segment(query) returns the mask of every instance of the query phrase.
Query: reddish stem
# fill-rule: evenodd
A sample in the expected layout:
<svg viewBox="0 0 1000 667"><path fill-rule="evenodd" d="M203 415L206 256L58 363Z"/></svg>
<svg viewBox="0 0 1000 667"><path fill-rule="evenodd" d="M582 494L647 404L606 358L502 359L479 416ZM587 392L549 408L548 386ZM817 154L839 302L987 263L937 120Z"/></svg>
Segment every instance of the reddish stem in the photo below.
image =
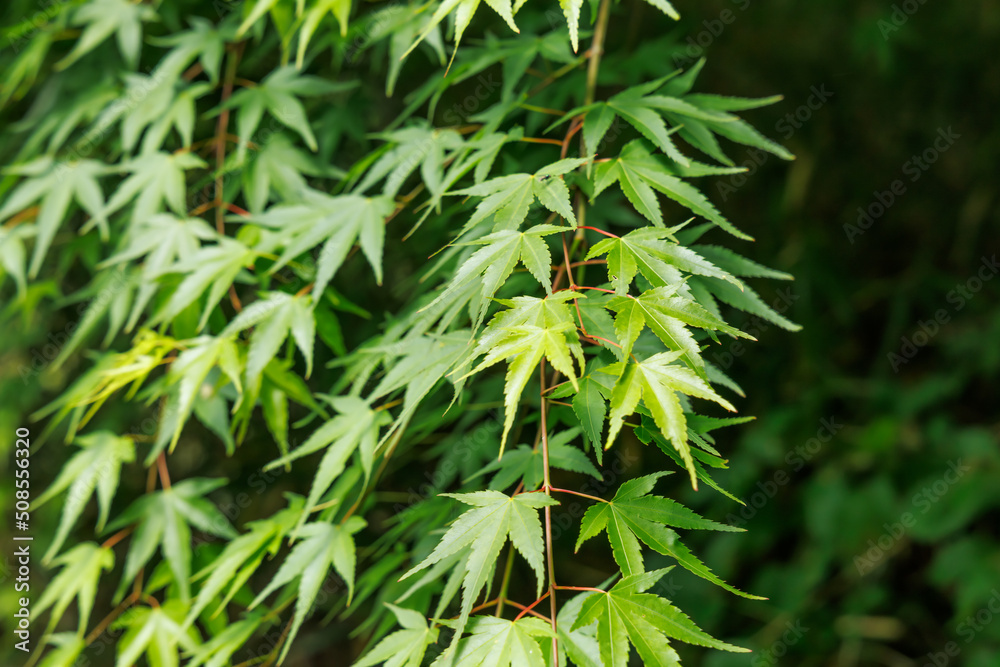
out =
<svg viewBox="0 0 1000 667"><path fill-rule="evenodd" d="M621 238L616 235L601 229L595 227L589 226L580 226L579 229L585 229L597 232L606 236L613 238Z"/></svg>
<svg viewBox="0 0 1000 667"><path fill-rule="evenodd" d="M157 458L157 466L161 483L163 489L169 491L171 488L171 484L168 470L166 464L165 454L162 451Z"/></svg>
<svg viewBox="0 0 1000 667"><path fill-rule="evenodd" d="M514 622L518 620L531 610L537 605L550 595L551 591L552 590L545 592L542 596L526 607L522 607L522 611L515 617ZM547 619L555 626L555 621L554 617L551 619Z"/></svg>

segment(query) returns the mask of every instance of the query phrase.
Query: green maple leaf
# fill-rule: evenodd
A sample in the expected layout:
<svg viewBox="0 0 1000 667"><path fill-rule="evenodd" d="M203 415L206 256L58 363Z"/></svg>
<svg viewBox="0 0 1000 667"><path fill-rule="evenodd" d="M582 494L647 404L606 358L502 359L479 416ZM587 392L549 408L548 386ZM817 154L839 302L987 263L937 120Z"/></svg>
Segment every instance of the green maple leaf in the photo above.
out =
<svg viewBox="0 0 1000 667"><path fill-rule="evenodd" d="M534 278L545 288L547 293L551 293L551 252L542 237L565 231L563 227L541 224L522 232L511 230L496 231L465 245L482 245L483 247L473 253L456 272L448 287L426 308L430 309L467 289L471 280L479 281L481 285L478 298L478 306L472 307L475 314L474 328L478 329L488 309L489 301L506 281L519 261L524 264Z"/></svg>
<svg viewBox="0 0 1000 667"><path fill-rule="evenodd" d="M244 618L228 625L220 632L190 653L191 662L185 663L185 667L199 667L203 665L210 667L222 667L233 663L232 656L239 650L246 647L251 638L261 625L264 615L259 613L250 613Z"/></svg>
<svg viewBox="0 0 1000 667"><path fill-rule="evenodd" d="M167 377L167 385L177 385L176 398L172 405L174 421L173 429L161 429L163 435L169 434L169 449L173 452L185 423L189 417L199 394L210 371L217 366L237 389L241 389L241 366L235 341L227 336L212 337L203 336L187 342L188 347L182 351L171 365ZM147 466L162 450L159 441L147 458Z"/></svg>
<svg viewBox="0 0 1000 667"><path fill-rule="evenodd" d="M597 102L568 111L562 118L551 125L549 130L579 115L584 113L583 137L587 153L594 153L600 145L602 139L610 128L616 116L621 117L661 150L673 161L683 166L689 166L690 162L676 147L669 136L680 128L669 129L660 114L655 98L647 96L680 72L676 72L660 79L627 89L610 98L607 102Z"/></svg>
<svg viewBox="0 0 1000 667"><path fill-rule="evenodd" d="M265 111L287 127L299 134L311 150L318 151L318 145L310 127L309 118L298 97L326 94L345 90L356 85L335 83L318 77L300 74L294 67L286 66L275 70L256 86L238 91L222 107L237 109L237 129L240 142L237 159L242 162L251 137L259 125Z"/></svg>
<svg viewBox="0 0 1000 667"><path fill-rule="evenodd" d="M619 362L601 370L618 377L611 396L609 423L609 432L605 448L611 445L623 425L625 417L634 413L641 398L652 414L656 424L680 454L690 474L693 488L697 489L697 480L688 440L686 421L677 392L713 401L731 411L736 411L730 403L720 396L701 378L690 369L671 363L681 357L683 353L676 351L656 354L641 362L633 363Z"/></svg>
<svg viewBox="0 0 1000 667"><path fill-rule="evenodd" d="M715 299L762 318L790 331L799 331L801 327L777 312L762 299L757 292L744 283L739 290L713 280L698 278L691 281L691 289L700 291L699 300L708 308L717 309ZM711 245L693 245L691 250L731 275L742 277L759 277L783 280L791 280L792 276L784 272L774 270L743 257L725 248ZM690 238L694 238L704 230L698 228L691 230ZM707 277L714 278L720 277L703 274Z"/></svg>
<svg viewBox="0 0 1000 667"><path fill-rule="evenodd" d="M538 488L543 480L543 451L539 448L533 448L526 445L519 445L516 449L506 452L502 458L492 460L475 475L466 480L467 482L481 475L496 472L489 484L489 489L502 490L522 481L525 490L532 491ZM551 467L593 476L597 479L601 479L600 473L581 450L568 444L580 434L580 429L573 428L547 438L549 463Z"/></svg>
<svg viewBox="0 0 1000 667"><path fill-rule="evenodd" d="M378 159L367 170L364 177L354 190L358 193L362 193L384 178L383 194L394 198L408 177L419 167L422 180L431 194L437 197L441 196L445 180L444 170L446 161L465 145L462 136L454 130L433 128L428 125L419 125L384 134L379 136L390 143Z"/></svg>
<svg viewBox="0 0 1000 667"><path fill-rule="evenodd" d="M76 438L75 444L83 448L66 463L53 483L33 504L32 509L37 509L56 496L68 489L68 493L64 502L58 528L43 561L49 561L59 550L85 506L92 493L96 493L99 508L97 531L103 530L119 482L121 463L135 460L135 448L131 439L117 436L110 431L100 431Z"/></svg>
<svg viewBox="0 0 1000 667"><path fill-rule="evenodd" d="M353 595L356 560L355 545L353 535L365 527L366 522L359 517L353 516L344 523L336 525L324 522L309 523L298 531L303 538L293 549L273 578L249 606L251 610L274 591L295 579L299 579L295 611L290 631L277 662L282 662L291 646L292 641L310 611L331 566L348 585L348 605Z"/></svg>
<svg viewBox="0 0 1000 667"><path fill-rule="evenodd" d="M736 237L747 240L754 240L750 236L740 231L726 219L698 189L674 175L658 158L650 153L640 140L635 140L625 146L617 158L597 165L594 171L594 191L591 201L610 185L617 182L628 199L641 214L656 225L662 226L662 215L656 193L659 192L676 201L696 214L709 220Z"/></svg>
<svg viewBox="0 0 1000 667"><path fill-rule="evenodd" d="M214 603L217 607L210 617L218 616L230 601L258 569L266 556L274 556L280 548L282 540L301 511L301 498L297 497L291 506L266 519L250 522L247 532L228 542L222 552L206 568L194 575L194 580L205 579L189 611L184 624L185 629L191 625L201 613ZM219 595L228 588L220 601Z"/></svg>
<svg viewBox="0 0 1000 667"><path fill-rule="evenodd" d="M699 628L684 614L659 595L646 593L670 568L651 572L626 576L607 593L593 593L585 600L579 617L572 629L577 629L597 621L597 634L601 658L606 667L624 667L628 664L629 642L633 645L645 664L663 667L679 667L679 657L669 644L668 637L691 644L733 652L750 652L745 649L714 639Z"/></svg>
<svg viewBox="0 0 1000 667"><path fill-rule="evenodd" d="M600 650L596 635L597 624L593 623L579 628L574 627L584 604L593 593L585 593L576 595L567 601L561 603L557 616L558 648L558 665L572 664L578 667L605 667L601 657ZM616 576L602 583L597 588L605 589ZM572 662L567 663L567 655ZM549 650L545 656L549 659Z"/></svg>
<svg viewBox="0 0 1000 667"><path fill-rule="evenodd" d="M151 90L128 111L121 125L123 149L131 151L140 135L145 131L140 151L142 155L154 154L161 149L171 128L176 129L183 147L191 146L197 112L196 101L212 90L212 86L206 83L199 83L178 88L173 81L165 76L148 77L140 75L129 75L126 80L138 90Z"/></svg>
<svg viewBox="0 0 1000 667"><path fill-rule="evenodd" d="M262 293L262 298L242 310L226 327L219 336L232 336L249 328L254 328L250 341L246 364L247 386L257 386L265 368L278 353L286 339L291 336L306 361L306 379L311 375L316 322L312 310L312 299L311 295L295 296L282 292Z"/></svg>
<svg viewBox="0 0 1000 667"><path fill-rule="evenodd" d="M195 629L182 630L180 625L185 613L185 606L180 600L170 600L156 607L133 607L114 622L113 629L126 629L117 645L116 667L132 667L145 652L150 665L158 667L178 667L180 653L179 648L192 652L198 649L199 637Z"/></svg>
<svg viewBox="0 0 1000 667"><path fill-rule="evenodd" d="M46 653L44 658L39 663L38 667L72 667L77 664L77 660L87 645L84 638L80 633L54 633L47 637L47 643L53 645L54 649Z"/></svg>
<svg viewBox="0 0 1000 667"><path fill-rule="evenodd" d="M239 241L226 237L219 237L216 244L203 246L191 256L184 257L164 269L162 273L179 273L185 276L168 300L150 320L150 326L175 319L186 308L207 293L207 299L196 329L200 330L204 328L212 311L234 283L236 277L244 267L252 263L257 254Z"/></svg>
<svg viewBox="0 0 1000 667"><path fill-rule="evenodd" d="M699 345L687 327L694 326L710 332L717 331L752 340L756 339L728 325L707 311L691 298L678 295L676 287L660 287L646 291L638 297L622 296L613 298L606 306L616 313L615 330L625 355L630 354L633 346L643 328L648 327L670 350L681 352L681 359L704 379L707 379L704 362L701 357Z"/></svg>
<svg viewBox="0 0 1000 667"><path fill-rule="evenodd" d="M138 318L158 289L157 278L168 271L169 267L182 258L191 256L199 250L203 242L218 239L218 233L200 218L181 218L161 213L142 218L129 229L127 244L122 250L100 264L99 269L136 260L142 258L141 279L137 288L135 300L124 331L131 331L138 322Z"/></svg>
<svg viewBox="0 0 1000 667"><path fill-rule="evenodd" d="M551 626L539 619L528 617L514 621L488 616L475 616L466 627L469 636L462 639L447 650L432 663L432 667L546 667L547 663L539 645L539 639L552 638L554 634Z"/></svg>
<svg viewBox="0 0 1000 667"><path fill-rule="evenodd" d="M39 207L35 223L36 238L27 277L35 278L57 231L64 220L73 199L92 217L85 229L97 224L104 239L108 236L107 220L104 214L104 196L97 179L108 171L108 167L102 162L87 159L68 162L54 162L50 156L38 158L28 163L5 169L6 173L29 176L6 196L4 204L0 209L0 222L38 202Z"/></svg>
<svg viewBox="0 0 1000 667"><path fill-rule="evenodd" d="M0 227L0 268L13 279L17 287L18 297L24 297L27 288L26 275L26 256L25 243L26 239L34 237L37 231L33 224L22 224L12 228Z"/></svg>
<svg viewBox="0 0 1000 667"><path fill-rule="evenodd" d="M650 493L657 480L670 472L661 472L628 481L621 486L611 501L592 505L584 515L575 549L579 550L582 543L603 531L607 533L615 560L625 576L639 574L645 571L640 541L660 553L673 557L684 567L699 576L738 595L752 599L764 599L743 592L722 581L681 543L678 534L668 526L686 529L697 529L733 532L744 532L738 528L706 519L684 506L670 499Z"/></svg>
<svg viewBox="0 0 1000 667"><path fill-rule="evenodd" d="M665 117L680 127L678 134L691 145L724 164L733 165L732 161L724 154L714 135L719 135L737 143L764 150L786 160L794 159L793 155L780 145L768 139L740 118L727 112L753 109L772 104L783 99L781 95L755 99L703 94L688 94L704 64L705 60L701 59L681 76L670 79L662 92L666 95L657 96L658 108L663 112Z"/></svg>
<svg viewBox="0 0 1000 667"><path fill-rule="evenodd" d="M610 395L610 387L602 384L601 380L592 375L588 375L579 379L579 388L572 400L572 407L580 422L583 431L589 441L593 444L595 452L600 463L603 450L600 446L603 427L607 414L607 402L606 397ZM557 397L554 392L553 397Z"/></svg>
<svg viewBox="0 0 1000 667"><path fill-rule="evenodd" d="M500 449L501 456L524 389L543 357L557 370L569 379L574 388L578 388L576 371L573 362L574 356L582 369L585 364L574 319L565 301L582 296L567 289L543 300L524 297L500 303L511 306L511 310L499 312L491 321L477 343L470 358L486 353L485 358L463 377L469 377L501 361L508 361L508 367L504 391L505 419ZM540 301L552 301L543 306Z"/></svg>
<svg viewBox="0 0 1000 667"><path fill-rule="evenodd" d="M333 167L323 167L311 156L297 147L283 134L276 134L257 152L249 167L243 170L243 193L248 203L249 210L256 214L263 212L266 204L271 197L272 191L285 200L298 201L308 195L309 187L304 175L330 177L342 176L343 172Z"/></svg>
<svg viewBox="0 0 1000 667"><path fill-rule="evenodd" d="M32 612L40 616L47 608L52 607L52 612L48 626L49 630L55 627L74 597L78 599L78 632L81 636L86 630L95 599L97 586L102 570L111 570L114 565L114 553L108 548L104 548L90 542L77 545L54 560L52 564L63 566L63 570L47 584Z"/></svg>
<svg viewBox="0 0 1000 667"><path fill-rule="evenodd" d="M467 329L439 336L425 335L407 340L404 354L392 363L386 361L387 371L369 397L372 401L393 393L405 387L403 398L403 410L382 438L382 443L402 424L412 416L423 399L467 353L470 336ZM373 348L373 352L395 353L400 350L396 344L383 349ZM461 383L456 382L455 391L457 395Z"/></svg>
<svg viewBox="0 0 1000 667"><path fill-rule="evenodd" d="M186 215L186 194L185 171L197 168L203 168L208 165L197 156L189 152L169 153L159 151L145 154L121 165L121 170L131 172L130 176L121 183L107 202L103 215L107 216L119 210L135 199L131 219L133 225L141 221L147 220L162 210L164 204L177 215L182 216Z"/></svg>
<svg viewBox="0 0 1000 667"><path fill-rule="evenodd" d="M322 21L328 14L332 14L336 19L340 27L341 38L346 36L352 0L319 0L304 14L302 27L299 32L299 40L296 63L297 67L301 68L303 64L306 50L311 37Z"/></svg>
<svg viewBox="0 0 1000 667"><path fill-rule="evenodd" d="M113 34L116 38L119 50L128 67L133 69L137 66L142 42L142 23L157 20L157 15L153 8L147 5L133 3L126 0L94 0L75 8L72 19L73 25L86 26L70 53L55 64L56 69L64 69L95 48Z"/></svg>
<svg viewBox="0 0 1000 667"><path fill-rule="evenodd" d="M214 24L203 17L188 15L187 20L191 26L190 30L157 37L152 37L148 40L158 46L170 46L175 47L159 62L158 71L172 73L171 79L180 76L192 61L197 59L213 84L218 81L226 43L235 41L235 33L231 23Z"/></svg>
<svg viewBox="0 0 1000 667"><path fill-rule="evenodd" d="M382 281L382 259L385 230L385 219L393 212L395 205L391 198L382 196L371 198L355 195L330 196L310 190L302 204L276 206L253 218L253 222L279 231L285 248L279 260L269 270L274 273L294 258L323 242L317 262L314 292L320 294L343 263L354 244L358 243L372 268L379 285Z"/></svg>
<svg viewBox="0 0 1000 667"><path fill-rule="evenodd" d="M402 628L384 638L362 658L353 664L353 667L370 667L382 663L387 667L420 667L428 646L437 641L438 629L428 626L426 618L420 612L385 603L397 618Z"/></svg>
<svg viewBox="0 0 1000 667"><path fill-rule="evenodd" d="M318 466L311 489L297 526L301 527L322 496L344 470L353 452L358 451L366 479L370 475L379 439L379 429L391 419L386 411L373 410L368 403L358 397L342 396L330 399L330 403L340 414L322 425L299 447L287 455L268 464L264 470L269 470L325 448L325 453Z"/></svg>
<svg viewBox="0 0 1000 667"><path fill-rule="evenodd" d="M546 166L532 174L520 173L495 178L454 193L458 195L470 195L484 197L464 229L470 228L492 216L494 221L494 230L515 230L527 217L528 209L536 199L545 208L563 217L575 228L577 223L570 201L569 190L561 176L588 162L589 158L567 158Z"/></svg>
<svg viewBox="0 0 1000 667"><path fill-rule="evenodd" d="M227 483L224 479L188 479L173 485L169 488L143 496L134 502L109 526L109 530L116 530L134 523L138 523L125 562L123 576L115 597L118 601L138 573L152 557L158 545L185 603L190 599L191 534L189 525L207 533L229 539L235 538L236 534L226 518L215 505L201 496ZM178 623L183 621L183 607Z"/></svg>
<svg viewBox="0 0 1000 667"><path fill-rule="evenodd" d="M605 238L592 246L585 259L589 260L600 255L607 255L607 265L608 277L615 287L616 293L620 295L626 294L637 273L641 273L652 285L659 287L674 285L684 280L681 271L696 275L706 276L728 281L740 289L744 288L743 284L731 274L716 266L687 247L678 244L674 234L678 228L669 229L645 227L633 231L620 237Z"/></svg>
<svg viewBox="0 0 1000 667"><path fill-rule="evenodd" d="M475 508L464 513L455 521L429 556L401 577L402 580L459 552L468 552L462 583L463 593L461 611L452 645L457 641L465 626L474 603L487 582L502 548L509 537L514 547L525 559L536 575L538 595L541 594L543 575L543 554L542 527L538 515L538 508L558 503L542 493L523 493L510 497L498 491L481 491L465 494L441 494L458 500Z"/></svg>
<svg viewBox="0 0 1000 667"><path fill-rule="evenodd" d="M455 28L455 53L466 29L480 4L480 0L443 0L425 25L424 29L403 55L404 58L422 41L451 13L455 12L454 22ZM509 0L486 0L487 4L499 14L514 32L520 32L513 20L513 16L526 0Z"/></svg>

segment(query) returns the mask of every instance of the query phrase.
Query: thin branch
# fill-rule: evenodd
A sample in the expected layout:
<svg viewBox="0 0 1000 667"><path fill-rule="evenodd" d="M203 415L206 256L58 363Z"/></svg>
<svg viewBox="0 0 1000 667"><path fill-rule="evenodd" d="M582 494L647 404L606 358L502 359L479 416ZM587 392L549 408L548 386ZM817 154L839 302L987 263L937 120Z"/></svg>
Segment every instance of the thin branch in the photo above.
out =
<svg viewBox="0 0 1000 667"><path fill-rule="evenodd" d="M101 549L106 548L110 549L132 532L134 526L129 526L120 530L110 537L103 543L101 545Z"/></svg>
<svg viewBox="0 0 1000 667"><path fill-rule="evenodd" d="M159 474L161 484L164 490L169 491L171 488L171 483L168 470L167 468L165 455L162 451L157 458L157 467Z"/></svg>
<svg viewBox="0 0 1000 667"><path fill-rule="evenodd" d="M557 619L557 612L555 590L554 555L552 541L551 505L546 505L544 509L545 541L550 598L550 614L553 633L552 642L552 654L558 663ZM544 397L545 391L545 364L543 359L540 364L541 406L541 415L540 424L543 459L543 481L546 495L551 497L550 488L550 467L547 434L547 401Z"/></svg>
<svg viewBox="0 0 1000 667"><path fill-rule="evenodd" d="M608 501L595 496L583 493L561 488L554 487L548 486L548 490L555 492L565 493L574 495L586 498L592 500L600 502L607 503ZM567 588L561 586L559 588Z"/></svg>
<svg viewBox="0 0 1000 667"><path fill-rule="evenodd" d="M544 593L542 596L526 607L521 607L521 605L516 605L522 608L522 611L515 617L514 622L515 622L528 613L537 605L551 595L551 590ZM555 626L555 617L551 619L545 619L550 621L553 626ZM512 601L511 604L515 604Z"/></svg>
<svg viewBox="0 0 1000 667"><path fill-rule="evenodd" d="M578 229L585 229L597 232L611 238L621 238L614 234L598 228L590 226L579 226Z"/></svg>

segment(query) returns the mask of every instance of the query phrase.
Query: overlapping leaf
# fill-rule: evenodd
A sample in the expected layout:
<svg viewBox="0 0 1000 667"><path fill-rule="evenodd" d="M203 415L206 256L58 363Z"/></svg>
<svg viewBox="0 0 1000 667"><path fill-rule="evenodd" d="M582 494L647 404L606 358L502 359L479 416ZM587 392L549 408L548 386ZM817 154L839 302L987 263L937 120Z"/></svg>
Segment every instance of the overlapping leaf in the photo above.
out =
<svg viewBox="0 0 1000 667"><path fill-rule="evenodd" d="M681 357L682 352L664 352L652 356L641 362L619 362L602 370L618 377L612 393L609 420L609 432L605 448L611 445L624 423L624 418L634 413L641 399L652 414L657 425L681 455L690 474L693 488L697 489L697 480L688 442L686 422L677 392L713 401L731 411L736 409L729 402L720 396L692 370L672 363Z"/></svg>
<svg viewBox="0 0 1000 667"><path fill-rule="evenodd" d="M273 578L250 605L251 610L275 590L295 580L299 580L295 610L288 637L280 653L279 662L284 660L294 638L308 615L331 566L348 586L348 602L353 595L356 559L354 535L366 526L365 521L359 517L352 517L342 524L332 524L324 522L309 523L298 531L304 539L297 544Z"/></svg>
<svg viewBox="0 0 1000 667"><path fill-rule="evenodd" d="M698 576L741 596L753 599L763 599L745 593L723 582L681 543L678 534L669 527L737 532L741 529L706 519L673 500L650 493L657 480L669 472L661 472L630 480L623 484L611 501L596 504L589 508L582 519L576 549L584 542L603 531L607 533L615 560L625 577L645 572L640 542L665 555L673 557L684 567Z"/></svg>
<svg viewBox="0 0 1000 667"><path fill-rule="evenodd" d="M566 219L574 228L577 222L571 206L568 187L560 177L586 163L587 159L572 158L560 160L531 174L513 174L492 179L454 193L483 197L474 214L466 225L466 229L492 217L494 230L514 230L526 219L530 205L537 199L542 206Z"/></svg>
<svg viewBox="0 0 1000 667"><path fill-rule="evenodd" d="M490 322L473 351L473 358L484 352L486 357L465 376L471 376L501 361L508 361L504 394L505 418L500 450L501 456L523 392L543 357L557 370L569 379L573 386L577 387L577 374L572 358L583 368L585 364L575 324L565 301L581 295L565 290L544 300L553 303L539 304L542 300L523 297L509 302L513 309L498 313Z"/></svg>
<svg viewBox="0 0 1000 667"><path fill-rule="evenodd" d="M374 272L378 283L382 282L382 257L385 233L385 220L395 207L391 199L383 196L371 198L355 195L329 196L311 190L303 203L276 206L251 219L255 223L279 231L285 249L278 261L271 268L271 272L276 271L303 253L322 243L323 245L316 263L314 292L320 294L343 263L353 246L358 243Z"/></svg>
<svg viewBox="0 0 1000 667"><path fill-rule="evenodd" d="M668 638L677 639L686 643L734 652L750 652L747 650L712 638L695 625L688 617L662 597L647 592L669 569L626 576L607 593L595 593L586 599L574 629L597 622L597 634L601 658L606 667L624 667L628 664L629 644L633 645L645 664L666 667L679 666L679 656L670 646Z"/></svg>
<svg viewBox="0 0 1000 667"><path fill-rule="evenodd" d="M133 523L137 524L125 562L123 576L116 595L118 600L159 546L185 604L190 599L191 526L212 535L233 539L237 535L226 518L213 503L202 496L225 484L226 480L193 478L182 481L169 488L142 496L134 502L109 526L109 530L117 530ZM177 623L183 622L185 606L181 608Z"/></svg>
<svg viewBox="0 0 1000 667"><path fill-rule="evenodd" d="M169 600L161 605L153 607L133 607L115 621L111 627L125 630L117 644L116 667L132 667L144 653L150 665L161 667L178 667L180 659L180 648L189 651L196 651L201 639L195 629L181 630L185 607L180 600Z"/></svg>
<svg viewBox="0 0 1000 667"><path fill-rule="evenodd" d="M750 236L740 231L726 219L704 195L693 186L675 175L648 151L641 140L636 140L625 146L617 158L597 165L594 171L594 192L592 199L597 196L613 183L617 182L628 199L638 211L655 225L663 225L662 215L656 192L662 193L696 214L714 223L739 239L752 240Z"/></svg>
<svg viewBox="0 0 1000 667"><path fill-rule="evenodd" d="M135 450L133 441L125 437L120 437L108 431L100 431L76 438L75 443L83 449L68 460L53 483L34 503L33 509L40 507L50 500L68 489L67 496L63 504L59 525L43 560L49 561L59 550L92 494L96 492L99 510L97 525L98 533L102 530L107 520L111 504L119 484L121 465L135 460Z"/></svg>
<svg viewBox="0 0 1000 667"><path fill-rule="evenodd" d="M428 646L436 642L438 634L438 628L429 627L423 614L413 610L386 603L403 628L387 636L358 661L352 667L371 667L382 663L386 667L420 667Z"/></svg>
<svg viewBox="0 0 1000 667"><path fill-rule="evenodd" d="M511 621L489 616L476 616L466 627L469 636L462 639L447 650L433 663L431 667L546 667L546 662L538 641L544 641L554 635L552 628L543 621L529 617Z"/></svg>
<svg viewBox="0 0 1000 667"><path fill-rule="evenodd" d="M427 558L403 575L404 579L466 549L469 554L462 581L463 599L453 647L464 628L475 601L486 584L502 548L509 538L516 550L524 557L536 575L537 589L540 595L543 578L543 557L542 528L537 509L558 503L542 493L523 493L510 497L498 491L481 491L465 494L442 494L456 499L473 507L458 518Z"/></svg>
<svg viewBox="0 0 1000 667"><path fill-rule="evenodd" d="M547 292L551 294L551 254L544 240L545 236L561 232L566 229L553 225L541 224L522 232L511 230L496 231L468 244L483 246L469 257L456 272L448 286L427 308L448 300L467 287L470 281L478 281L481 285L478 298L474 303L473 311L475 315L474 328L478 329L489 305L489 301L510 276L518 262L522 263Z"/></svg>
<svg viewBox="0 0 1000 667"><path fill-rule="evenodd" d="M40 615L52 607L49 629L54 628L74 598L78 599L78 632L82 635L86 630L96 597L97 586L103 570L111 570L114 564L114 554L111 549L102 547L90 542L86 542L77 545L54 560L51 565L64 567L46 586L31 612Z"/></svg>

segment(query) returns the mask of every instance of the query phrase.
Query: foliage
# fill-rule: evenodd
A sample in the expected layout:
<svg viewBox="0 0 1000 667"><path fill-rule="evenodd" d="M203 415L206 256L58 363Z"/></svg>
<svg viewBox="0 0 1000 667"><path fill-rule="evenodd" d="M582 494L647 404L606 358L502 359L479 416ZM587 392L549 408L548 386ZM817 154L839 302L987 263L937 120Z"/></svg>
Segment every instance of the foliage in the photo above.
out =
<svg viewBox="0 0 1000 667"><path fill-rule="evenodd" d="M82 320L47 373L72 368L73 384L35 414L49 421L38 439L49 452L65 443L79 446L33 508L67 493L47 561L62 567L42 601L53 631L75 598L79 620L76 634L52 634L45 664L68 664L110 627L120 631L116 665L236 664L235 654L283 622L266 660L284 662L318 605L345 620L362 608L354 630L365 639L358 665L626 665L631 644L645 665L680 664L674 641L731 652L746 650L712 638L661 594L650 591L667 570L646 570L643 545L730 592L755 598L721 581L672 529L728 529L651 490L667 470L623 482L611 501L553 483L603 475L624 447L655 442L663 464L722 491L707 469L727 467L708 431L741 421L708 419L739 387L705 357L724 340L753 337L726 322L735 309L797 329L756 295L746 278L789 278L721 247L695 244L702 235L749 240L689 180L736 173L718 138L791 159L791 154L732 113L776 102L693 93L703 61L612 93L597 84L612 8L610 0L593 3L593 33L579 28L582 2L560 2L566 23L543 28L542 8L487 1L517 36L469 38L479 0L369 9L346 2L250 0L215 18L184 0L147 3L87 0L60 5L14 59L2 98L27 121L11 128L21 144L2 183L0 255L11 314L28 319L38 301L56 300L79 278ZM234 482L190 463L198 451L210 459L269 460L260 473L308 470L307 482L286 490L283 506L255 508L252 522L218 509ZM580 497L591 504L580 521L578 544L606 531L616 569L600 586L567 585L555 564L577 562L553 535L555 514ZM387 516L392 476L428 462L448 468L434 488ZM471 77L501 70L504 84L469 109L438 111ZM117 435L109 413L125 408L154 416L152 433ZM87 539L64 549L92 494L97 496L99 545ZM433 62L426 83L402 82L419 50ZM115 608L88 634L92 609L108 599ZM442 29L446 18L455 53L444 70ZM674 136L719 165L689 158ZM676 19L674 5L658 0L651 5ZM534 577L520 578L517 552Z"/></svg>

